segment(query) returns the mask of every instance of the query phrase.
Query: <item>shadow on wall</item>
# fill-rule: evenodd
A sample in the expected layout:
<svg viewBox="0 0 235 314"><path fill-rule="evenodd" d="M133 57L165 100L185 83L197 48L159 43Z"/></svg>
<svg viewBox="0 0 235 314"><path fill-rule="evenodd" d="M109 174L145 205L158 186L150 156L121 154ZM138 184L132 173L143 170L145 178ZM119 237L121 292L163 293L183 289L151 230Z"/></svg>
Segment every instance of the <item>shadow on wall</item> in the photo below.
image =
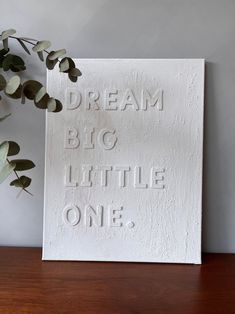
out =
<svg viewBox="0 0 235 314"><path fill-rule="evenodd" d="M223 247L224 250L229 250L229 243L234 240L231 239L228 231L229 220L229 216L226 212L226 208L224 202L224 197L221 197L226 188L223 177L229 182L228 178L230 174L226 173L226 167L224 167L224 156L221 156L222 150L219 135L219 117L218 106L223 105L224 104L218 104L218 99L216 99L215 86L215 79L218 72L216 63L206 62L205 77L205 98L204 121L204 140L203 179L203 188L202 211L203 220L202 227L202 250L208 252L219 252L218 247ZM213 239L220 239L217 244L217 249L213 249L215 246Z"/></svg>

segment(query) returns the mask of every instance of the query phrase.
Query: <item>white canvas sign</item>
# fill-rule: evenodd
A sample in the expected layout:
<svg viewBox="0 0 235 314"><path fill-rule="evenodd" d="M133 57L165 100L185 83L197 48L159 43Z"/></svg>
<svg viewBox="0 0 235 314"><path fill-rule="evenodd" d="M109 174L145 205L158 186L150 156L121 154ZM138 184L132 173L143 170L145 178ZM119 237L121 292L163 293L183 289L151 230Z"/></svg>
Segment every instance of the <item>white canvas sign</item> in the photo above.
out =
<svg viewBox="0 0 235 314"><path fill-rule="evenodd" d="M201 214L202 180L203 116L204 74L204 59L82 59L75 62L83 74L76 83L70 82L67 76L56 69L48 72L48 90L51 95L61 100L64 105L63 111L59 113L47 113L44 230L43 259L50 260L77 260L110 261L201 263Z"/></svg>

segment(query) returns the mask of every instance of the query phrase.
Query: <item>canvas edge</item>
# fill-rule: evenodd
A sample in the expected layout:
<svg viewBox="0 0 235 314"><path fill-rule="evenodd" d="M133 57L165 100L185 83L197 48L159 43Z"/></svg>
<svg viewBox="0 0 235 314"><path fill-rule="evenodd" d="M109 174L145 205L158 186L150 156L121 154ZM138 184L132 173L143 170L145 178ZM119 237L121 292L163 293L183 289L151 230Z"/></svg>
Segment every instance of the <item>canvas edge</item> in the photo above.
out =
<svg viewBox="0 0 235 314"><path fill-rule="evenodd" d="M179 60L186 61L184 60L193 61L198 61L201 63L202 69L201 73L203 77L202 78L202 126L202 131L201 164L201 178L200 197L201 201L200 220L200 237L199 244L200 242L199 255L194 261L157 261L123 260L119 260L87 259L62 259L54 258L46 256L45 243L45 231L46 225L45 220L46 214L46 194L47 184L46 179L47 157L47 140L48 118L48 114L46 110L45 127L45 153L44 158L45 162L44 173L44 185L43 220L43 234L42 257L42 261L64 261L95 262L116 262L139 263L144 263L167 264L179 264L202 265L202 217L203 185L203 181L204 147L204 123L205 90L205 68L206 62L205 58L73 58L74 62L79 62L79 60L85 61L94 60L98 60L102 61L107 60L112 61L123 60L139 60L154 61L152 60L173 61ZM47 68L46 83L47 91L49 88L49 77L55 70L49 71Z"/></svg>
<svg viewBox="0 0 235 314"><path fill-rule="evenodd" d="M202 113L201 126L202 132L201 151L201 157L200 155L201 161L201 177L200 196L201 204L200 209L201 207L200 214L200 259L196 262L194 263L199 265L202 264L202 233L203 213L203 187L204 167L204 143L205 133L204 135L205 129L204 125L205 121L205 90L206 66L206 62L205 58L203 58L199 60L201 60L202 72Z"/></svg>
<svg viewBox="0 0 235 314"><path fill-rule="evenodd" d="M45 238L46 220L46 200L47 192L46 194L47 188L46 174L47 168L47 150L48 144L47 146L48 140L47 136L48 124L48 113L46 109L45 120L45 135L44 133L45 139L45 145L44 164L44 191L43 196L44 194L43 207L43 232L42 251L42 260L48 260L47 256L46 258L45 245ZM49 88L49 77L50 73L48 69L46 71L46 88L47 92Z"/></svg>

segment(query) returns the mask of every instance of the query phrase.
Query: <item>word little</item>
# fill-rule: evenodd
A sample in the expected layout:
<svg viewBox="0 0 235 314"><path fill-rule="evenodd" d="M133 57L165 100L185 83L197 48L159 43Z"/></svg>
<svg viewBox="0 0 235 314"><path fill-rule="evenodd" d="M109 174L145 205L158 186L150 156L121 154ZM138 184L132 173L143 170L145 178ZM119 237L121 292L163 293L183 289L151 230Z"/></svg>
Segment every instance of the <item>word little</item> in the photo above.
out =
<svg viewBox="0 0 235 314"><path fill-rule="evenodd" d="M127 186L127 183L137 189L145 189L149 188L154 189L164 189L164 178L163 174L165 171L165 169L156 167L151 167L150 171L147 173L149 179L146 183L142 181L142 175L143 171L142 167L138 166L130 167L131 166L115 165L114 166L108 165L99 165L81 164L81 171L76 171L73 166L67 165L65 169L65 187L90 187L94 185L98 185L102 187L108 186L111 181L116 183L119 188L123 188Z"/></svg>

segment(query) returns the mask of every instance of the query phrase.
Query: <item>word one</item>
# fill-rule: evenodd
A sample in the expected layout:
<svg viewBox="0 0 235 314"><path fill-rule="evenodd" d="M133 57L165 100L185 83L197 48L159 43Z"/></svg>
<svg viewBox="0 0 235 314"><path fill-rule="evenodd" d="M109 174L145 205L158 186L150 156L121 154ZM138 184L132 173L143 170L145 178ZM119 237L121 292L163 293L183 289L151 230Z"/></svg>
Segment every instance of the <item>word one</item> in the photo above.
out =
<svg viewBox="0 0 235 314"><path fill-rule="evenodd" d="M63 219L65 223L69 226L75 226L81 223L88 227L102 227L106 225L109 227L123 227L122 216L123 206L117 207L113 205L108 205L106 211L106 220L104 216L105 212L104 210L104 206L98 204L95 209L94 206L89 205L85 205L83 213L79 207L75 205L71 205L64 208L63 213ZM133 221L131 226L129 222L128 224L129 228L130 226L134 227Z"/></svg>

